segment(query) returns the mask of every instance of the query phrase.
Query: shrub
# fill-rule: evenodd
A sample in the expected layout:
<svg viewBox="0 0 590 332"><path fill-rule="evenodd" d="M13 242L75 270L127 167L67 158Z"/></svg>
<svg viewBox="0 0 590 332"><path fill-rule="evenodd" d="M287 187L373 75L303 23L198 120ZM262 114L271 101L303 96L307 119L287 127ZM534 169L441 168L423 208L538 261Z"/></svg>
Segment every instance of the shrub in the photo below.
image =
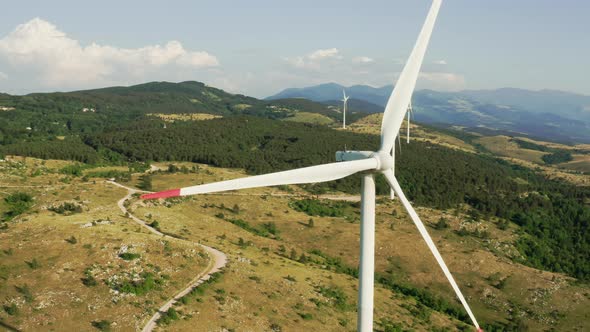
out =
<svg viewBox="0 0 590 332"><path fill-rule="evenodd" d="M172 321L177 320L180 318L177 311L173 308L169 308L166 312L162 313L160 317L157 322L158 325L162 324L167 325L171 323Z"/></svg>
<svg viewBox="0 0 590 332"><path fill-rule="evenodd" d="M304 320L309 320L313 319L313 318L312 314L308 313L298 313L299 316Z"/></svg>
<svg viewBox="0 0 590 332"><path fill-rule="evenodd" d="M160 231L160 226L158 221L152 221L154 222L147 224L151 227L159 231Z"/></svg>
<svg viewBox="0 0 590 332"><path fill-rule="evenodd" d="M19 310L15 303L10 304L12 305L7 305L3 306L4 311L8 314L12 316L17 315Z"/></svg>
<svg viewBox="0 0 590 332"><path fill-rule="evenodd" d="M110 170L108 171L97 171L89 172L84 176L87 178L104 178L108 179L113 178L118 182L123 181L130 181L131 179L131 173L126 171Z"/></svg>
<svg viewBox="0 0 590 332"><path fill-rule="evenodd" d="M344 216L344 208L345 208L351 205L349 203L341 202L323 202L318 200L312 199L305 199L289 203L292 208L298 211L303 212L311 216L332 217L340 217Z"/></svg>
<svg viewBox="0 0 590 332"><path fill-rule="evenodd" d="M448 228L449 226L448 222L447 221L444 217L441 217L435 225L435 227L434 228L439 230Z"/></svg>
<svg viewBox="0 0 590 332"><path fill-rule="evenodd" d="M542 160L547 164L551 165L553 164L557 164L570 161L574 159L573 158L572 154L568 151L563 150L559 150L553 153L549 154L547 154L542 156Z"/></svg>
<svg viewBox="0 0 590 332"><path fill-rule="evenodd" d="M498 229L502 230L506 230L508 228L509 224L509 222L507 220L503 219L501 220L499 220L496 225Z"/></svg>
<svg viewBox="0 0 590 332"><path fill-rule="evenodd" d="M141 274L141 280L132 280L123 281L122 283L110 286L114 289L124 293L128 293L138 295L143 295L157 287L162 283L162 280L155 278L154 273L145 272Z"/></svg>
<svg viewBox="0 0 590 332"><path fill-rule="evenodd" d="M470 234L470 233L466 228L462 227L460 229L456 231L456 234L460 236L466 236Z"/></svg>
<svg viewBox="0 0 590 332"><path fill-rule="evenodd" d="M76 164L72 165L68 165L60 169L60 173L68 175L76 176L77 177L82 175L82 166L79 164Z"/></svg>
<svg viewBox="0 0 590 332"><path fill-rule="evenodd" d="M74 203L66 202L64 202L64 203L56 207L56 206L49 207L48 210L60 214L65 215L69 215L77 213L81 213L83 211L81 206Z"/></svg>
<svg viewBox="0 0 590 332"><path fill-rule="evenodd" d="M5 212L2 219L5 221L8 221L25 212L32 206L33 202L33 198L30 194L22 192L17 192L8 196L4 199L10 209L6 212Z"/></svg>
<svg viewBox="0 0 590 332"><path fill-rule="evenodd" d="M86 277L80 279L85 286L90 287L96 286L98 283L96 279L91 275L87 275Z"/></svg>
<svg viewBox="0 0 590 332"><path fill-rule="evenodd" d="M29 262L24 262L32 269L36 269L40 267L41 266L39 262L38 262L36 258L32 258L34 259Z"/></svg>
<svg viewBox="0 0 590 332"><path fill-rule="evenodd" d="M267 223L263 223L261 227L269 233L276 236L280 233L279 232L274 222L269 222Z"/></svg>
<svg viewBox="0 0 590 332"><path fill-rule="evenodd" d="M34 299L34 297L31 292L27 284L24 285L19 287L20 286L15 286L15 288L24 298L26 303L27 302L31 303Z"/></svg>
<svg viewBox="0 0 590 332"><path fill-rule="evenodd" d="M127 252L117 255L122 259L128 261L140 258L141 256L141 255L137 253L132 253Z"/></svg>
<svg viewBox="0 0 590 332"><path fill-rule="evenodd" d="M380 324L378 324L382 326L384 332L400 332L404 331L403 326L399 323L392 322L391 320L387 319L381 319Z"/></svg>
<svg viewBox="0 0 590 332"><path fill-rule="evenodd" d="M270 326L270 330L274 332L282 332L282 328L279 324L275 323L272 323Z"/></svg>
<svg viewBox="0 0 590 332"><path fill-rule="evenodd" d="M80 279L85 286L90 287L96 286L98 283L96 279L94 277L91 272L91 268L89 267L90 268L86 268L84 272L85 277Z"/></svg>
<svg viewBox="0 0 590 332"><path fill-rule="evenodd" d="M175 173L179 171L179 169L176 165L172 164L170 164L169 163L167 172L170 173Z"/></svg>
<svg viewBox="0 0 590 332"><path fill-rule="evenodd" d="M249 279L255 281L256 283L260 283L261 281L260 277L253 275L254 276L249 276Z"/></svg>
<svg viewBox="0 0 590 332"><path fill-rule="evenodd" d="M152 189L152 179L151 175L146 175L148 174L144 175L141 175L139 179L140 181L138 185L138 189L139 188L146 191L151 191Z"/></svg>
<svg viewBox="0 0 590 332"><path fill-rule="evenodd" d="M260 228L252 226L248 222L241 219L227 219L227 221L253 234L264 237L271 237L272 234L275 238L278 236L278 231L275 226L273 222L263 224ZM221 216L215 215L218 217L222 218Z"/></svg>
<svg viewBox="0 0 590 332"><path fill-rule="evenodd" d="M318 286L318 292L324 296L331 299L334 307L341 311L351 310L354 307L347 302L347 296L341 288L337 286L332 286L328 287L324 286Z"/></svg>
<svg viewBox="0 0 590 332"><path fill-rule="evenodd" d="M111 329L111 322L107 320L101 320L99 321L93 321L91 324L92 326L101 331L110 331Z"/></svg>

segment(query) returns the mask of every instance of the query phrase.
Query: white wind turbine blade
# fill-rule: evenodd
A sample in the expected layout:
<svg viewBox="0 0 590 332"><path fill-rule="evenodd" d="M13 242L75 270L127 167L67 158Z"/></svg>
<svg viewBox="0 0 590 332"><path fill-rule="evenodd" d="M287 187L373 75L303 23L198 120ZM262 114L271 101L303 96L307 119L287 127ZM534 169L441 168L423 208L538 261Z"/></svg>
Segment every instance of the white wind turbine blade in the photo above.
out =
<svg viewBox="0 0 590 332"><path fill-rule="evenodd" d="M382 123L381 134L381 151L390 151L393 144L395 144L394 140L398 133L412 95L424 56L436 19L441 4L441 0L434 0L416 43L401 73L393 91L386 105Z"/></svg>
<svg viewBox="0 0 590 332"><path fill-rule="evenodd" d="M378 161L374 158L368 158L366 159L326 164L267 174L224 181L170 190L142 195L141 199L149 199L164 198L209 193L233 190L251 188L281 185L323 182L331 181L345 177L361 171L376 169L378 166Z"/></svg>
<svg viewBox="0 0 590 332"><path fill-rule="evenodd" d="M427 231L425 226L410 203L407 199L395 177L391 176L391 173L387 172L383 172L384 175L387 181L397 194L404 207L410 215L410 217L418 229L421 235L441 268L463 306L467 312L474 325L479 331L481 330L471 310L462 293L445 263L429 234Z"/></svg>

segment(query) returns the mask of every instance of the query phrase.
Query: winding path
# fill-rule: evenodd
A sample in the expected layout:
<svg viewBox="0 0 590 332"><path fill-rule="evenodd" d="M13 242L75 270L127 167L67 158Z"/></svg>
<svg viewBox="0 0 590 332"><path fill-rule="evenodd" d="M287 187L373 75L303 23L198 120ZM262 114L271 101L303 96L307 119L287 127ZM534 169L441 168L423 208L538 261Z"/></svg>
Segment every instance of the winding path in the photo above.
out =
<svg viewBox="0 0 590 332"><path fill-rule="evenodd" d="M199 285L210 278L212 274L221 270L227 263L227 256L222 252L216 249L194 242L191 243L202 248L207 252L211 259L209 264L205 270L199 274L189 283L187 287L182 290L171 299L161 306L145 325L142 330L142 332L150 332L156 327L157 321L161 316L161 314L165 312L177 302L181 298L190 292ZM165 238L169 238L179 240L163 233L151 227L143 220L135 216L125 207L124 202L130 198L133 194L146 191L136 189L122 185L113 181L107 181L108 183L128 190L128 194L116 203L124 214L128 214L130 218L154 234Z"/></svg>

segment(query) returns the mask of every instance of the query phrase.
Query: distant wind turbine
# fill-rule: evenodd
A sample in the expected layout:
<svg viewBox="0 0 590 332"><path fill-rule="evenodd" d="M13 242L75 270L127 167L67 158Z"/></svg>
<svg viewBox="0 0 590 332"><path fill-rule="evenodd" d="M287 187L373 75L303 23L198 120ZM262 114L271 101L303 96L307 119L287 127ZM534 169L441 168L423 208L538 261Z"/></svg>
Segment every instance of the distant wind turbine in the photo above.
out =
<svg viewBox="0 0 590 332"><path fill-rule="evenodd" d="M411 100L410 101L407 113L407 144L411 143L410 142L410 119L412 114L413 116L413 110Z"/></svg>
<svg viewBox="0 0 590 332"><path fill-rule="evenodd" d="M350 97L345 95L345 91L343 88L343 100L342 98L343 104L343 129L346 129L346 114L347 102Z"/></svg>
<svg viewBox="0 0 590 332"><path fill-rule="evenodd" d="M408 116L407 137L407 142L409 145L410 135L410 114L412 111L411 101L410 99L408 110L407 112ZM392 148L392 150L391 154L393 158L392 173L394 176L395 174L395 143ZM400 154L401 154L401 138L398 131L397 136ZM390 198L393 199L395 198L395 192L393 188L390 188Z"/></svg>
<svg viewBox="0 0 590 332"><path fill-rule="evenodd" d="M240 189L281 185L313 183L331 181L362 172L361 197L361 225L358 318L358 330L362 332L373 332L374 259L375 235L375 173L382 173L388 183L398 195L401 202L437 261L476 328L481 331L475 317L421 220L403 192L393 172L393 158L391 153L408 107L442 0L434 0L413 50L386 105L382 122L381 137L381 148L377 151L340 151L335 154L337 162L285 171L170 190L143 195L142 199L152 199L201 194Z"/></svg>

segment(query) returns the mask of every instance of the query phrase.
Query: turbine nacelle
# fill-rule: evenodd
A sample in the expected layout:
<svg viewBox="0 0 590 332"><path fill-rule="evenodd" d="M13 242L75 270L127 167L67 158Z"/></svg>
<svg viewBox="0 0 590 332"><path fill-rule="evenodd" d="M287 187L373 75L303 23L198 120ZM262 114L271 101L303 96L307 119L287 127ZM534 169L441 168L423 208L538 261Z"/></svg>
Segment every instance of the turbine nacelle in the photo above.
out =
<svg viewBox="0 0 590 332"><path fill-rule="evenodd" d="M337 162L342 162L360 160L372 158L377 161L377 166L374 170L381 171L391 169L393 166L393 157L388 153L380 151L376 152L372 151L337 151L335 156Z"/></svg>

